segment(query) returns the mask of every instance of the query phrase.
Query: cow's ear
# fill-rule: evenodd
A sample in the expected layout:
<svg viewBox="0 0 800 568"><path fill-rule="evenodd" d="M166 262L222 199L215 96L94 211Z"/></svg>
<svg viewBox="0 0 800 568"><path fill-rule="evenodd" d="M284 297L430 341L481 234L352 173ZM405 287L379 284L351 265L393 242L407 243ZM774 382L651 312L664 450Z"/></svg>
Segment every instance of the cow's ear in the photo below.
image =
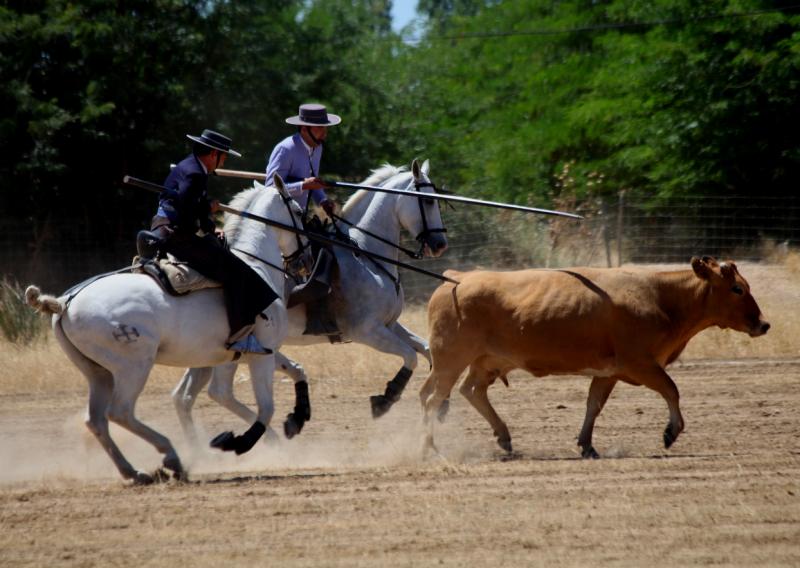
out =
<svg viewBox="0 0 800 568"><path fill-rule="evenodd" d="M729 278L735 277L737 272L737 268L735 264L731 261L725 261L720 264L720 270L723 277Z"/></svg>
<svg viewBox="0 0 800 568"><path fill-rule="evenodd" d="M691 265L696 275L702 279L707 280L713 275L713 270L710 264L709 259L716 264L716 263L712 257L705 257L701 258L697 257L692 257L691 261Z"/></svg>

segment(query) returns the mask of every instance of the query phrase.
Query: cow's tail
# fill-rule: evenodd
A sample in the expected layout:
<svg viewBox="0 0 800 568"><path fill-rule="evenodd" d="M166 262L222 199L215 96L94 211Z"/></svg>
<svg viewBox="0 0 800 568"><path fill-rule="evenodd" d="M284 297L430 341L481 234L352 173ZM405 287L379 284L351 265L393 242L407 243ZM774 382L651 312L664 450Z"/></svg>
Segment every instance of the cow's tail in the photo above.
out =
<svg viewBox="0 0 800 568"><path fill-rule="evenodd" d="M38 287L31 285L25 291L25 299L26 303L37 311L49 315L59 315L63 313L65 306L58 298L50 295L42 294Z"/></svg>

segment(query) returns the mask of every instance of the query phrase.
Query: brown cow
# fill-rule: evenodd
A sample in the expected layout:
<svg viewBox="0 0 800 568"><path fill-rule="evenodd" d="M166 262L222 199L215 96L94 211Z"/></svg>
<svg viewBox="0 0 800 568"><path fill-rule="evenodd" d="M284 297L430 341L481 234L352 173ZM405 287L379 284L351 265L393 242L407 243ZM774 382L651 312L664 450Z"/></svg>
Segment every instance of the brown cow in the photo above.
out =
<svg viewBox="0 0 800 568"><path fill-rule="evenodd" d="M668 449L685 427L680 411L678 389L664 368L678 357L692 337L710 326L728 327L755 337L765 334L771 325L764 320L748 284L731 261L720 263L710 257L691 259L691 270L666 271L636 268L582 268L501 272L477 271L462 273L450 270L445 274L461 283L441 285L433 294L428 306L429 342L434 366L420 393L428 428L427 445L433 448L433 413L447 409L442 407L463 370L470 367L460 391L493 428L500 447L511 452L510 433L489 402L486 390L495 380L520 367L536 376L567 374L592 376L585 419L578 441L583 457L599 457L592 445L593 424L618 380L651 388L663 396L669 407L670 419L662 439Z"/></svg>

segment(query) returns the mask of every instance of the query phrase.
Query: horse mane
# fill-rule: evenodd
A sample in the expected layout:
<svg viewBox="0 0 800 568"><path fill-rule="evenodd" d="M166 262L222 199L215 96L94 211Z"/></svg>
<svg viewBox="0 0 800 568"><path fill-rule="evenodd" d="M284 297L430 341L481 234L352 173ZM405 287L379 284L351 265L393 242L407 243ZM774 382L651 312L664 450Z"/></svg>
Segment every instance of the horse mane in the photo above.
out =
<svg viewBox="0 0 800 568"><path fill-rule="evenodd" d="M254 186L244 190L235 195L229 204L231 208L247 211L251 203L257 199L266 188L265 186L255 181ZM225 214L224 229L226 239L230 242L235 241L241 229L244 218L238 215L232 214Z"/></svg>
<svg viewBox="0 0 800 568"><path fill-rule="evenodd" d="M408 173L407 166L401 166L397 167L387 163L376 169L372 170L371 175L361 183L365 185L379 186L387 180L404 173ZM342 214L347 214L365 197L374 193L367 190L358 190L346 201L342 208Z"/></svg>

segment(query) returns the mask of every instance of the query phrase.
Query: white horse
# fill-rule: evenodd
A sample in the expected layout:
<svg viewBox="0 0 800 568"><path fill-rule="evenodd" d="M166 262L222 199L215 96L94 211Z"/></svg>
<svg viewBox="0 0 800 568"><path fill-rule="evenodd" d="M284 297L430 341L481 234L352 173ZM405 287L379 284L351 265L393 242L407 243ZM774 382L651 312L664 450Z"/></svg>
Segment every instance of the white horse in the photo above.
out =
<svg viewBox="0 0 800 568"><path fill-rule="evenodd" d="M154 364L184 367L191 365L217 365L231 360L234 354L224 348L229 328L222 288L205 289L182 296L168 295L151 277L141 274L117 274L92 281L73 296L40 296L39 289L32 285L26 291L27 303L41 311L53 314L52 323L56 338L68 357L89 380L89 398L86 425L99 441L125 479L144 484L154 482L154 476L135 469L126 459L109 434L109 419L150 443L164 456L162 465L180 479L185 475L180 459L168 438L139 421L134 415L135 405ZM280 271L281 256L287 257L303 246L295 234L236 216L228 215L224 227L231 248L238 254L280 295L257 320L254 333L264 347L277 351L288 331L288 319L284 301L283 275ZM272 386L275 356L250 354L239 359L249 365L258 410L252 427L242 436L227 435L224 448L241 453L249 450L263 433L274 412ZM232 206L284 224L298 223L301 210L287 194L280 178L276 177L276 188L255 187L240 193L232 202Z"/></svg>
<svg viewBox="0 0 800 568"><path fill-rule="evenodd" d="M428 343L397 322L403 308L404 297L396 266L360 255L339 247L333 247L338 264L339 277L333 288L331 302L343 340L365 344L379 351L401 357L404 365L388 384L384 393L370 398L374 418L384 415L398 399L417 365L417 353L431 361ZM415 159L410 171L387 165L375 171L363 184L420 192L420 198L363 190L356 192L344 205L341 216L348 223L339 223L339 227L364 250L397 260L400 252L398 248L402 228L418 238L426 255L438 257L447 249L447 243L437 200L424 198L425 193L434 192L428 176L429 165L427 160L421 167ZM249 423L253 420L254 412L233 397L233 379L236 367L234 363L211 369L189 368L173 392L173 398L180 421L188 438L196 441L196 431L190 412L199 392L211 381L208 391L211 397ZM295 380L297 405L284 424L285 435L291 439L311 416L307 393L307 378L301 366L279 353L276 358L276 365ZM302 304L289 309L289 334L284 344L303 345L330 342L326 336L303 335L306 322L306 307Z"/></svg>

